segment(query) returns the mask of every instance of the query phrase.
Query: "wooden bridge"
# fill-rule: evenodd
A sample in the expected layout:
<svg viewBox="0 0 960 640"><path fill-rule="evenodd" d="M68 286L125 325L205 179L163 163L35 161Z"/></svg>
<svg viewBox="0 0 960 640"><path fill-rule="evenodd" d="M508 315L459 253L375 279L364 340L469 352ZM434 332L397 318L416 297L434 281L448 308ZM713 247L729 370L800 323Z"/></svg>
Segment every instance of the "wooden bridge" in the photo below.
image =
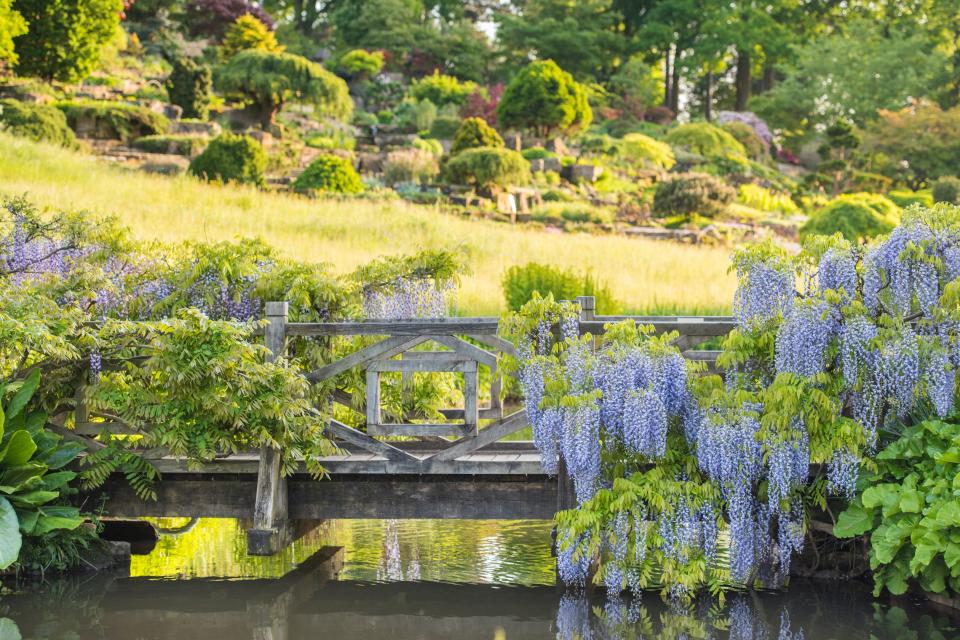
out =
<svg viewBox="0 0 960 640"><path fill-rule="evenodd" d="M502 355L515 353L513 345L498 336L498 318L465 318L317 323L292 323L287 320L287 302L271 302L266 305L265 345L277 356L286 352L288 342L302 336L378 336L380 340L305 375L312 383L327 381L354 369L366 372L365 432L331 418L327 432L340 448L342 454L321 459L331 478L315 482L304 471L282 478L278 453L271 449L219 458L198 470L189 468L186 461L160 453L151 460L163 476L157 484L158 501L140 501L122 477L111 478L100 492L110 516L191 516L253 518L248 531L248 552L260 555L273 554L297 535L295 523L337 518L415 518L548 519L571 503L571 488L565 473L551 478L542 471L539 454L531 441L509 439L528 426L523 408L506 412L501 400L503 386ZM398 372L406 378L417 372L453 372L463 377L464 406L440 410L445 419L436 423L385 422L380 384L381 373ZM596 316L593 297L580 298L580 334L602 335L606 324L628 319L653 326L657 332L678 331L678 345L686 357L713 363L718 352L694 349L707 340L728 333L735 325L730 317ZM92 438L107 428L116 433L131 433L125 425L105 422L79 406L74 435L94 446ZM335 388L331 400L355 410L350 394ZM480 389L481 368L487 369L486 388ZM480 406L481 398L490 398L486 406Z"/></svg>

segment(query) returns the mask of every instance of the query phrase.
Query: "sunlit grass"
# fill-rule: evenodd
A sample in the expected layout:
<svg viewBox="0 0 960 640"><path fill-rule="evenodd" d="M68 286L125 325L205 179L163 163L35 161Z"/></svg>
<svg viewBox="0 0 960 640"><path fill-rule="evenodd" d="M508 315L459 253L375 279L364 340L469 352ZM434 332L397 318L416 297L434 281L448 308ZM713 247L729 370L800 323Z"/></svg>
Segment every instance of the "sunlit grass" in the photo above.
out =
<svg viewBox="0 0 960 640"><path fill-rule="evenodd" d="M457 312L461 314L495 314L503 310L502 275L509 266L533 261L582 270L589 269L608 285L630 311L640 313L727 313L735 283L727 272L729 251L724 248L694 247L622 237L556 233L486 221L475 221L396 201L387 202L315 200L236 187L204 184L188 177L168 178L129 171L92 157L0 134L0 194L26 196L42 207L88 210L95 213L116 215L138 238L171 241L190 239L209 241L258 236L290 257L331 264L337 272L346 272L376 256L409 252L425 247L457 249L466 253L472 272L462 283Z"/></svg>

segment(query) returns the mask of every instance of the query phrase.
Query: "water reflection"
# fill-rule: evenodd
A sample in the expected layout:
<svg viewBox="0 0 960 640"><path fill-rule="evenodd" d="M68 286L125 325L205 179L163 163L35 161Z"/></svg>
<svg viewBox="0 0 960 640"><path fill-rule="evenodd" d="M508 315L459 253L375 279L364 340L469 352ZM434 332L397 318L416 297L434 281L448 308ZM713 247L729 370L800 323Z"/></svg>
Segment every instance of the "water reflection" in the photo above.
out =
<svg viewBox="0 0 960 640"><path fill-rule="evenodd" d="M429 581L535 585L554 585L554 572L551 551L551 523L541 521L442 520L339 520L324 523L274 557L247 557L243 522L231 519L202 518L190 530L167 536L164 531L175 530L188 519L153 519L163 529L155 551L147 556L134 556L131 566L131 576L170 577L266 578L283 576L323 546L342 546L345 554L344 579L370 581Z"/></svg>
<svg viewBox="0 0 960 640"><path fill-rule="evenodd" d="M0 598L0 640L23 638L70 640L119 638L170 640L230 639L293 640L312 638L418 640L422 639L491 640L497 639L614 640L651 639L812 640L823 638L878 640L947 640L958 637L958 628L947 618L909 600L893 606L872 601L865 585L797 582L785 593L752 593L733 598L724 608L707 601L681 608L664 605L656 594L635 600L605 600L599 596L558 595L554 588L400 582L370 583L338 580L338 555L327 548L319 561L312 560L284 579L227 581L203 579L187 581L103 578L60 581L9 593Z"/></svg>
<svg viewBox="0 0 960 640"><path fill-rule="evenodd" d="M86 576L27 586L10 585L0 597L0 640L23 638L68 640L137 639L178 640L243 639L432 640L440 637L461 640L602 640L654 639L811 640L823 638L877 640L946 640L960 637L954 621L920 602L900 598L894 604L875 601L863 582L829 583L795 580L786 591L742 594L730 598L723 608L707 598L687 607L665 605L656 593L637 599L604 598L601 594L559 594L553 584L549 523L472 521L343 521L324 524L274 558L246 557L242 522L203 519L185 528L186 520L159 522L165 529L154 553L133 559L132 577Z"/></svg>

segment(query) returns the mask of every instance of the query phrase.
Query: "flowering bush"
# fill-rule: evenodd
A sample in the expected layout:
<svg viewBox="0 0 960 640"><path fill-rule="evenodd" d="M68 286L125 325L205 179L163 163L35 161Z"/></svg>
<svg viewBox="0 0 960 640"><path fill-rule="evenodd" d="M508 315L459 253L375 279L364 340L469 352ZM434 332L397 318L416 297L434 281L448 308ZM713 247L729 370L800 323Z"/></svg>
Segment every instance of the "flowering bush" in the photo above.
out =
<svg viewBox="0 0 960 640"><path fill-rule="evenodd" d="M655 337L629 323L608 326L598 348L591 337L578 337L575 308L535 298L504 325L519 345L518 372L536 442L551 473L563 462L574 482L579 507L559 514L558 572L567 583L584 583L592 559L601 558L601 576L610 592L658 585L672 597L685 598L704 585L716 591L732 584L780 584L789 573L793 555L802 549L814 506L823 506L828 496L849 499L856 495L861 466L872 468L871 456L916 415L950 416L956 405L956 372L960 364L960 208L941 205L929 210L913 209L890 235L862 248L838 236L811 238L797 257L765 243L740 250L732 262L739 281L733 304L738 326L725 340L717 362L724 376L698 376L697 365L685 363L668 335ZM898 535L881 523L873 565L895 564L878 579L900 590L907 560L922 584L940 588L955 557L933 562L942 538L912 538L917 550L894 556L906 531L924 516L928 532L938 532L936 499L928 491L927 506L911 502ZM883 508L885 518L897 513L892 499L866 475L860 511ZM911 490L938 478L927 469L910 481L905 474L924 461L913 459L885 471ZM841 535L856 535L875 526L875 521L855 513L841 524ZM917 447L901 444L877 457L893 462ZM716 550L724 537L728 561L722 564ZM920 439L919 431L906 430L904 438ZM556 341L551 327L560 324L560 340Z"/></svg>

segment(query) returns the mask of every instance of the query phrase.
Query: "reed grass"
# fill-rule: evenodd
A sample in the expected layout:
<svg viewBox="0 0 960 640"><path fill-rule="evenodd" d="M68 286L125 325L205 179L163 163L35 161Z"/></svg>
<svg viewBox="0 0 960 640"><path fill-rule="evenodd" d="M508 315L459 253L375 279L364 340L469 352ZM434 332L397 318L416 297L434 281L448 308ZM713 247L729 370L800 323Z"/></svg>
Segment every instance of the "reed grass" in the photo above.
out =
<svg viewBox="0 0 960 640"><path fill-rule="evenodd" d="M0 195L24 195L42 207L85 211L118 217L139 239L164 241L233 239L258 236L290 257L332 264L337 272L347 272L376 256L411 252L421 248L447 248L463 252L472 271L462 282L455 312L464 315L498 314L505 307L500 283L507 267L532 261L591 272L610 286L629 312L649 314L727 314L735 283L728 271L728 248L696 247L610 235L551 232L536 228L467 219L432 208L397 201L339 200L310 200L299 196L258 191L250 188L206 184L187 176L169 177L138 173L95 157L0 134Z"/></svg>

